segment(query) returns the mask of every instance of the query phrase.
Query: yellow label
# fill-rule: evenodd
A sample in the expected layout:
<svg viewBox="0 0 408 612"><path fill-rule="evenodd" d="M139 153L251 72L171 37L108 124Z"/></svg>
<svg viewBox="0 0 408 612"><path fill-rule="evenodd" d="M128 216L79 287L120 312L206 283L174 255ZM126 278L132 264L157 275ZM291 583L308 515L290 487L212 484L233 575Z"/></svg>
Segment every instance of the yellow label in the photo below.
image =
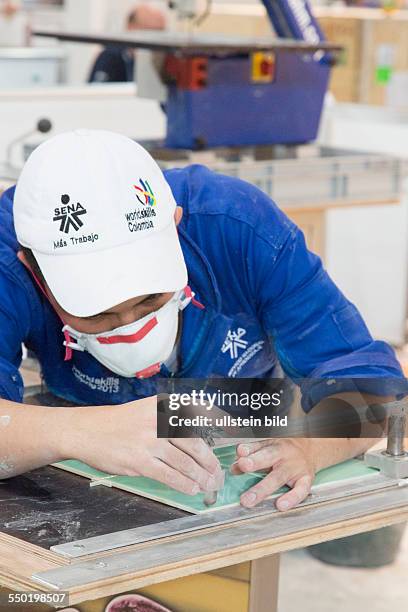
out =
<svg viewBox="0 0 408 612"><path fill-rule="evenodd" d="M275 73L275 54L271 53L257 52L252 53L252 73L251 77L253 82L264 83L270 83L274 81Z"/></svg>

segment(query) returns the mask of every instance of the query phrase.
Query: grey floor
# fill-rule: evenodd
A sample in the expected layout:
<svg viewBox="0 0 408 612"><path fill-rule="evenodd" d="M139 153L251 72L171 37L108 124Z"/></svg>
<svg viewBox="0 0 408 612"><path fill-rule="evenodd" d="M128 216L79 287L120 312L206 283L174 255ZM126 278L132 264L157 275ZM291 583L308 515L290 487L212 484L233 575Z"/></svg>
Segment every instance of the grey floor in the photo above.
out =
<svg viewBox="0 0 408 612"><path fill-rule="evenodd" d="M304 550L291 551L281 556L281 565L278 612L373 612L408 611L408 527L405 532L401 548L396 561L387 567L372 569L361 569L337 567L323 563L313 558Z"/></svg>

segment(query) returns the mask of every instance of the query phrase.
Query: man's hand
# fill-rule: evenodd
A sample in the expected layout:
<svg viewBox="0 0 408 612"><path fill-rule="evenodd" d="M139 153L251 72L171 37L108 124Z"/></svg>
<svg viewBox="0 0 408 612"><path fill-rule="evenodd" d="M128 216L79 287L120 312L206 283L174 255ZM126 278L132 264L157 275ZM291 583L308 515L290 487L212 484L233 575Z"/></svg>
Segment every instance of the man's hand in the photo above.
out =
<svg viewBox="0 0 408 612"><path fill-rule="evenodd" d="M230 471L236 474L265 470L269 471L263 480L247 491L241 497L241 504L247 507L253 507L285 485L289 486L291 490L280 496L276 503L278 510L285 511L294 507L306 498L309 494L316 470L313 459L311 440L303 439L276 439L242 444L237 446L237 459Z"/></svg>
<svg viewBox="0 0 408 612"><path fill-rule="evenodd" d="M161 482L185 494L194 495L201 491L214 490L215 480L221 469L218 459L202 439L156 439L157 423L156 398L152 397L118 406L110 406L70 409L69 422L61 438L61 454L66 458L78 459L102 471L117 475L138 476L145 476Z"/></svg>

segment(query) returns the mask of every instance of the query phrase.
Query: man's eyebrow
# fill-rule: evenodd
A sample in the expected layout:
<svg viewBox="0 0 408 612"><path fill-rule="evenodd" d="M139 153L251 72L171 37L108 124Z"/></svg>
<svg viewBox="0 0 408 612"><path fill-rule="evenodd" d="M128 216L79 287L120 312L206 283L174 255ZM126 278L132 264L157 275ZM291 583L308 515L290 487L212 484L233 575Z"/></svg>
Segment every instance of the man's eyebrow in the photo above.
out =
<svg viewBox="0 0 408 612"><path fill-rule="evenodd" d="M139 304L149 300L151 300L159 298L163 296L163 293L157 293L153 294L149 294L142 302L139 302Z"/></svg>
<svg viewBox="0 0 408 612"><path fill-rule="evenodd" d="M140 302L139 302L133 306L138 306L148 301L151 301L159 298L164 294L162 293L155 293L157 294L152 294L148 295ZM84 317L83 318L87 320L92 320L105 315L112 315L117 314L116 312L108 311L104 311L102 312L92 316Z"/></svg>

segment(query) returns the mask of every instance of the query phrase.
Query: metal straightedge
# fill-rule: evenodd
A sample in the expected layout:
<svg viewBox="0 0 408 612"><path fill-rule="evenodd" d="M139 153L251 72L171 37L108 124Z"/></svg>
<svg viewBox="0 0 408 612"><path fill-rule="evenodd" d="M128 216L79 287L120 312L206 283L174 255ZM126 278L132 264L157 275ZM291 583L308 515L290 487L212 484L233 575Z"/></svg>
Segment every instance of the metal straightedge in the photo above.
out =
<svg viewBox="0 0 408 612"><path fill-rule="evenodd" d="M115 532L51 547L52 551L68 558L77 558L92 554L103 552L131 545L152 541L171 536L186 534L201 530L258 518L278 512L275 507L275 499L280 495L276 494L255 508L249 509L240 506L216 510L210 513L199 514L132 529ZM301 506L308 506L342 498L365 494L375 491L394 487L399 483L378 473L374 473L370 476L354 478L347 481L334 484L325 484L312 487L311 493Z"/></svg>
<svg viewBox="0 0 408 612"><path fill-rule="evenodd" d="M193 537L188 534L128 550L107 553L94 559L79 560L65 566L33 574L32 579L48 589L60 591L72 589L78 589L91 583L109 581L114 578L127 577L138 574L139 585L142 576L150 576L152 572L157 573L170 562L179 566L179 576L184 575L183 567L197 562L200 557L202 566L216 554L227 556L229 563L238 562L240 550L252 551L256 547L253 553L253 558L258 558L264 553L270 555L268 546L275 538L281 540L281 549L286 550L294 547L294 539L297 533L309 534L313 531L324 529L330 540L331 526L353 521L357 521L355 532L365 530L360 519L384 512L388 513L380 523L383 525L406 520L408 512L408 486L398 486L398 482L389 480L389 485L384 489L378 488L365 495L357 494L341 499L335 499L330 503L317 505L303 504L293 511L275 514L272 521L270 517L273 502L269 501L257 517L249 510L245 518L253 517L251 521L243 521L225 525L217 529L207 529L209 516L197 516L190 519L202 520L201 532L196 533ZM218 568L228 563L219 561ZM203 523L207 518L207 526ZM268 503L270 510L266 511Z"/></svg>

